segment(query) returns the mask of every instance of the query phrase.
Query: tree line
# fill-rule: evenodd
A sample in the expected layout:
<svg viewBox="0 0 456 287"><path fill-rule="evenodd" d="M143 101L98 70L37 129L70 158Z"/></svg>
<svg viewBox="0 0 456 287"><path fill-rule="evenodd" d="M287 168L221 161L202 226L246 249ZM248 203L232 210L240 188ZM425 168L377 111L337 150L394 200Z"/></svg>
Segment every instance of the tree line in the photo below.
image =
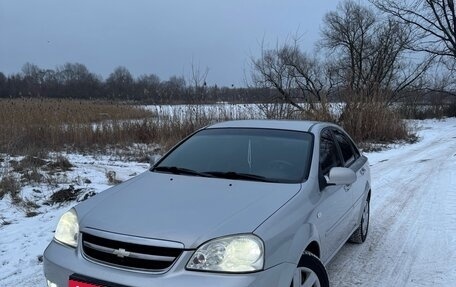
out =
<svg viewBox="0 0 456 287"><path fill-rule="evenodd" d="M44 69L27 62L22 68L21 72L7 76L0 72L0 98L37 97L117 100L159 104L173 103L256 102L281 102L292 106L297 110L303 110L303 102L312 108L316 104L324 108L329 101L338 101L347 103L373 101L389 105L395 102L408 100L428 102L437 99L441 101L454 100L456 93L456 14L453 0L408 0L404 1L382 0L369 0L368 5L352 0L345 0L340 3L335 11L328 12L323 19L321 39L312 53L301 48L302 39L298 35L294 40L279 44L274 48L263 47L261 56L251 59L252 68L247 87L222 87L206 85L207 70L202 71L192 65L190 78L175 76L163 81L155 74L142 75L136 78L124 67L118 67L105 79L89 71L82 63L67 63L54 69Z"/></svg>
<svg viewBox="0 0 456 287"><path fill-rule="evenodd" d="M54 69L43 69L34 64L25 63L19 73L7 75L0 72L0 98L18 98L22 97L43 98L100 99L118 101L132 101L153 104L202 103L213 103L222 101L242 103L248 100L260 101L262 96L271 92L261 88L246 89L246 88L210 86L206 84L207 73L202 75L197 73L197 69L192 69L192 74L189 80L181 76L172 76L167 80L162 80L155 74L142 75L135 78L126 67L118 67L105 79L88 70L86 66L80 63L67 63Z"/></svg>

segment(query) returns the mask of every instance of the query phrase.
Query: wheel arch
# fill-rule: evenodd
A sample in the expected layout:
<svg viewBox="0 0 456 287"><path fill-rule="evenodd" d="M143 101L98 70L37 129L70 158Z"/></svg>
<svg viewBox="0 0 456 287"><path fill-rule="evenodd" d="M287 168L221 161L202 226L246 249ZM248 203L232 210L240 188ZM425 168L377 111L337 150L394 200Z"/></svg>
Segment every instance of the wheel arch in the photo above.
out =
<svg viewBox="0 0 456 287"><path fill-rule="evenodd" d="M316 257L321 258L321 251L320 240L318 232L316 227L312 224L304 224L295 234L295 236L289 249L288 257L291 262L297 265L299 262L303 254L307 251L315 255Z"/></svg>
<svg viewBox="0 0 456 287"><path fill-rule="evenodd" d="M307 246L305 250L306 251L311 253L317 257L320 258L320 247L318 242L316 241L311 241Z"/></svg>
<svg viewBox="0 0 456 287"><path fill-rule="evenodd" d="M364 189L364 193L363 197L365 201L366 200L370 202L371 196L371 186L369 180L368 180L365 185Z"/></svg>

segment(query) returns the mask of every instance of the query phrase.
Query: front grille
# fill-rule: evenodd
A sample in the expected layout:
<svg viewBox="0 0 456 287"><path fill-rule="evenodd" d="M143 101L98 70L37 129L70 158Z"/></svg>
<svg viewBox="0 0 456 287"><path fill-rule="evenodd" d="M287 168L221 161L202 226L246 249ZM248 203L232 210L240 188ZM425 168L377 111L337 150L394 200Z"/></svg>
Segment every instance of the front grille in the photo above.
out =
<svg viewBox="0 0 456 287"><path fill-rule="evenodd" d="M100 237L85 233L82 233L82 248L84 255L93 260L99 262L119 267L144 271L161 272L167 270L172 265L182 252L182 250L178 248L161 247L157 246L142 245L134 243L118 241Z"/></svg>

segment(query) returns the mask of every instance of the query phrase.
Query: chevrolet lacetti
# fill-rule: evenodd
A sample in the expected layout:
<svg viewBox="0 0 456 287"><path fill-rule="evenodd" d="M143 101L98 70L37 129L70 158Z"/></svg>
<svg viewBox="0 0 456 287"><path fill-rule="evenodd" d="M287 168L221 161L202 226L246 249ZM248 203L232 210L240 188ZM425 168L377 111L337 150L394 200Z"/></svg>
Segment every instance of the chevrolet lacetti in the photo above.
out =
<svg viewBox="0 0 456 287"><path fill-rule="evenodd" d="M57 226L54 237L44 253L44 273L49 287L90 287L94 286L171 287L217 286L222 287L265 287L330 286L325 266L347 240L361 244L366 238L369 224L370 174L368 162L348 135L337 125L322 122L292 121L246 120L219 123L199 130L182 141L153 165L150 170L77 205L62 216Z"/></svg>

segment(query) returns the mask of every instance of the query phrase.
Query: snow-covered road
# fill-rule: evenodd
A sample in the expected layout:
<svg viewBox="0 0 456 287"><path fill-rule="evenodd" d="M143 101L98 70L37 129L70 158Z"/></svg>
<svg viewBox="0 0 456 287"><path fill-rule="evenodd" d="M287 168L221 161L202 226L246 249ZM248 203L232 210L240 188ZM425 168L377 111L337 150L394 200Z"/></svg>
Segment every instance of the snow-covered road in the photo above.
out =
<svg viewBox="0 0 456 287"><path fill-rule="evenodd" d="M368 240L362 245L346 244L329 265L328 270L332 286L456 286L456 119L450 119L446 121L436 122L428 121L424 123L418 134L423 138L418 143L383 152L369 154L373 184L373 193L371 201L371 222Z"/></svg>
<svg viewBox="0 0 456 287"><path fill-rule="evenodd" d="M427 120L418 122L420 142L409 145L401 145L389 150L367 154L370 160L373 183L373 193L371 201L371 224L367 240L363 245L346 244L329 265L328 270L332 286L456 286L456 117L442 121ZM54 229L60 215L72 205L63 206L59 208L43 206L40 210L42 214L30 218L24 217L24 212L3 199L0 204L0 287L26 287L45 286L40 256L48 242L52 239ZM107 187L104 170L111 163L85 159L74 156L69 159L77 166L69 178L90 177L93 183L89 186L99 192ZM122 180L146 169L147 165L118 163L109 167L117 172ZM2 225L2 220L9 221L9 225Z"/></svg>

